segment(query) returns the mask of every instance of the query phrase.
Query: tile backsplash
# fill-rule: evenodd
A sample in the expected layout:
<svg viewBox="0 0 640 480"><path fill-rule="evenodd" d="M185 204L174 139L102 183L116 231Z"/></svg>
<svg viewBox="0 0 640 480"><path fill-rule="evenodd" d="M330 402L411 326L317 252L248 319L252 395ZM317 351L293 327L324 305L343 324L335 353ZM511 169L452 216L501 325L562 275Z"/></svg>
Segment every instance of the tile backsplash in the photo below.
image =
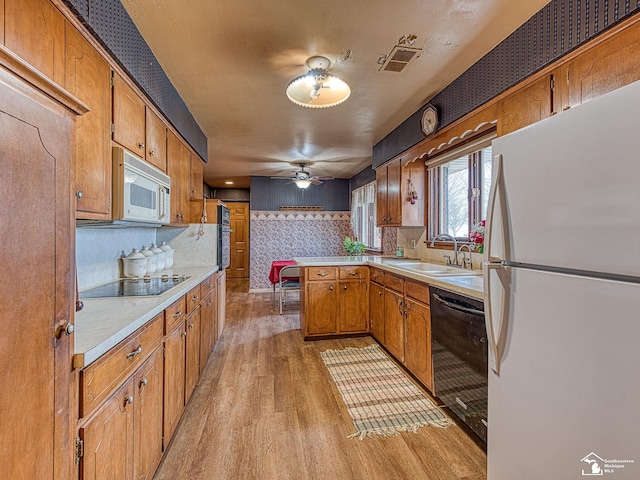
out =
<svg viewBox="0 0 640 480"><path fill-rule="evenodd" d="M122 267L121 256L129 254L133 248L139 248L165 242L175 248L174 259L174 266L212 265L216 264L216 240L217 224L208 224L201 226L205 235L198 235L201 225L197 223L180 228L173 228L169 227L157 228L136 227L132 228L96 228L84 227L76 229L76 253L78 288L82 290L122 277Z"/></svg>
<svg viewBox="0 0 640 480"><path fill-rule="evenodd" d="M446 250L434 248L427 248L426 242L427 238L426 227L405 227L401 228L397 228L397 245L404 248L405 257L410 258L416 258L425 261L444 265L445 261L443 255L452 255L451 250ZM476 253L472 253L472 261L474 269L481 269L482 261L482 254Z"/></svg>

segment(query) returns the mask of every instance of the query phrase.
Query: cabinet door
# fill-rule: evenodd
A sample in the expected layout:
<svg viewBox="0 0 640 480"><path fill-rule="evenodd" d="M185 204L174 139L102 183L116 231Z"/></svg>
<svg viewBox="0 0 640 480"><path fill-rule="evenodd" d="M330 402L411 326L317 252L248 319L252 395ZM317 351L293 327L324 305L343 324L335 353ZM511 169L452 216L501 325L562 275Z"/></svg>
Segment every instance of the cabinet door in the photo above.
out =
<svg viewBox="0 0 640 480"><path fill-rule="evenodd" d="M339 282L339 312L338 317L339 321L338 330L339 333L348 333L365 332L369 331L368 324L368 281L363 280L357 281L343 281Z"/></svg>
<svg viewBox="0 0 640 480"><path fill-rule="evenodd" d="M75 28L69 27L67 31L66 44L66 65L65 88L89 106L90 111L79 117L76 122L75 150L76 170L76 209L78 218L99 219L111 219L112 189L112 161L110 135L111 109L110 67L101 56Z"/></svg>
<svg viewBox="0 0 640 480"><path fill-rule="evenodd" d="M388 219L387 206L387 167L386 166L376 169L376 225L381 226L385 225Z"/></svg>
<svg viewBox="0 0 640 480"><path fill-rule="evenodd" d="M401 169L400 158L389 163L387 170L387 225L391 225L400 226L402 222L401 213L402 213L401 182Z"/></svg>
<svg viewBox="0 0 640 480"><path fill-rule="evenodd" d="M306 335L325 335L337 333L338 302L337 295L337 285L334 280L329 282L308 282L306 285L305 313L306 329Z"/></svg>
<svg viewBox="0 0 640 480"><path fill-rule="evenodd" d="M214 288L203 300L201 304L200 335L200 374L205 367L217 339L216 316L217 310L216 306L217 302L217 293Z"/></svg>
<svg viewBox="0 0 640 480"><path fill-rule="evenodd" d="M199 307L186 319L186 352L185 375L185 394L184 403L187 404L192 394L199 377L200 367L200 316L201 312Z"/></svg>
<svg viewBox="0 0 640 480"><path fill-rule="evenodd" d="M69 434L70 413L69 385L71 373L70 362L73 352L73 336L54 337L55 328L65 319L73 322L72 257L72 211L70 173L72 119L64 109L34 92L29 99L30 86L26 83L10 80L10 74L2 74L0 81L0 180L0 244L3 250L1 263L3 274L0 278L0 326L5 335L0 336L0 377L3 383L3 392L0 396L0 477L46 480L70 478L70 455L62 454L71 448Z"/></svg>
<svg viewBox="0 0 640 480"><path fill-rule="evenodd" d="M4 0L4 28L5 32L4 45L45 75L60 85L64 85L65 53L64 43L65 33L65 18L49 0Z"/></svg>
<svg viewBox="0 0 640 480"><path fill-rule="evenodd" d="M185 323L182 322L164 338L164 405L163 434L166 445L171 439L184 408L185 388Z"/></svg>
<svg viewBox="0 0 640 480"><path fill-rule="evenodd" d="M223 271L218 274L216 287L217 291L217 328L216 341L219 340L223 332L225 323L226 315L226 280L227 276L225 271Z"/></svg>
<svg viewBox="0 0 640 480"><path fill-rule="evenodd" d="M154 111L147 107L146 110L146 139L145 158L148 162L164 172L167 172L167 127L160 117L156 115Z"/></svg>
<svg viewBox="0 0 640 480"><path fill-rule="evenodd" d="M197 155L191 154L190 167L190 198L197 200L202 200L203 196L203 163Z"/></svg>
<svg viewBox="0 0 640 480"><path fill-rule="evenodd" d="M80 436L84 443L84 453L81 464L81 479L86 480L123 479L131 479L133 474L134 406L133 382L131 379L112 395L98 411L80 430Z"/></svg>
<svg viewBox="0 0 640 480"><path fill-rule="evenodd" d="M385 335L384 346L393 354L395 358L404 363L404 343L405 339L404 320L404 299L403 295L385 288Z"/></svg>
<svg viewBox="0 0 640 480"><path fill-rule="evenodd" d="M157 467L162 456L163 396L163 368L162 349L158 348L135 374L133 387L135 391L134 410L134 480L151 479Z"/></svg>
<svg viewBox="0 0 640 480"><path fill-rule="evenodd" d="M385 319L384 302L385 298L384 293L384 288L376 283L371 283L370 286L369 298L370 324L370 332L375 339L384 344L385 340L384 335L385 327L384 323Z"/></svg>
<svg viewBox="0 0 640 480"><path fill-rule="evenodd" d="M405 366L428 388L432 390L431 336L430 319L430 308L426 305L410 299L405 299L406 321Z"/></svg>
<svg viewBox="0 0 640 480"><path fill-rule="evenodd" d="M188 184L189 178L190 153L188 149L182 142L173 132L169 131L167 149L167 172L171 179L171 223L176 224L183 224L188 220L189 198Z"/></svg>
<svg viewBox="0 0 640 480"><path fill-rule="evenodd" d="M129 150L141 158L145 158L145 105L143 101L129 85L119 76L119 75L113 74L113 122L114 126L113 135L113 140Z"/></svg>
<svg viewBox="0 0 640 480"><path fill-rule="evenodd" d="M498 105L499 116L500 120L499 125L499 132L501 136L537 122L551 115L553 108L552 101L551 76L545 76L526 87L519 90L500 101Z"/></svg>

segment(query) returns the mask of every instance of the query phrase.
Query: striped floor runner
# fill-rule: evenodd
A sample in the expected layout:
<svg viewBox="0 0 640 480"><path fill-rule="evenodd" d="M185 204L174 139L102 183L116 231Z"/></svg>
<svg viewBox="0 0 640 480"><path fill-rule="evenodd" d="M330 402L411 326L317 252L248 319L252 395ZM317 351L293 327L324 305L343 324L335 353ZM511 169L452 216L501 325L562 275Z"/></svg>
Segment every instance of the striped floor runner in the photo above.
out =
<svg viewBox="0 0 640 480"><path fill-rule="evenodd" d="M445 428L453 424L442 411L435 406L406 376L390 359L377 344L362 348L348 348L341 350L329 350L321 352L321 356L331 375L347 407L357 431L350 436L362 439L373 434L386 436L407 431L416 431L420 426L432 425Z"/></svg>

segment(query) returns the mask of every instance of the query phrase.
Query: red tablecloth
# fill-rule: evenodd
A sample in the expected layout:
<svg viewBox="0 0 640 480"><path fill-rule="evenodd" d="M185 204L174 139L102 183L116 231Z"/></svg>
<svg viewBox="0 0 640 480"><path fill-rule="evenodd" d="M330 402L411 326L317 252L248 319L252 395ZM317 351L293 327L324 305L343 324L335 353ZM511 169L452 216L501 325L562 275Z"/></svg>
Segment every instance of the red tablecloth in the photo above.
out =
<svg viewBox="0 0 640 480"><path fill-rule="evenodd" d="M272 263L269 275L269 280L272 285L278 284L279 280L279 273L282 268L289 265L296 265L296 262L293 260L277 260L272 262Z"/></svg>

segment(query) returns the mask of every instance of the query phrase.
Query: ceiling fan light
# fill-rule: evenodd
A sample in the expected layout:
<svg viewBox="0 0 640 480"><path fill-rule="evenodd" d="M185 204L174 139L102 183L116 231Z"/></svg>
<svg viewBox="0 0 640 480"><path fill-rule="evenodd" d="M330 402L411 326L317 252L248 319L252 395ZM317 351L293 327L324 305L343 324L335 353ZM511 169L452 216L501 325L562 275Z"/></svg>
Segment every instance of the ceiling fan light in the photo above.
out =
<svg viewBox="0 0 640 480"><path fill-rule="evenodd" d="M310 180L302 179L301 179L294 180L295 183L299 188L304 189L308 188L311 183L311 181Z"/></svg>
<svg viewBox="0 0 640 480"><path fill-rule="evenodd" d="M344 102L350 95L350 88L346 82L338 77L329 73L326 69L330 64L329 60L324 57L315 56L307 60L307 64L310 70L307 74L297 77L290 82L286 89L287 96L293 103L310 108L325 108L337 105Z"/></svg>

